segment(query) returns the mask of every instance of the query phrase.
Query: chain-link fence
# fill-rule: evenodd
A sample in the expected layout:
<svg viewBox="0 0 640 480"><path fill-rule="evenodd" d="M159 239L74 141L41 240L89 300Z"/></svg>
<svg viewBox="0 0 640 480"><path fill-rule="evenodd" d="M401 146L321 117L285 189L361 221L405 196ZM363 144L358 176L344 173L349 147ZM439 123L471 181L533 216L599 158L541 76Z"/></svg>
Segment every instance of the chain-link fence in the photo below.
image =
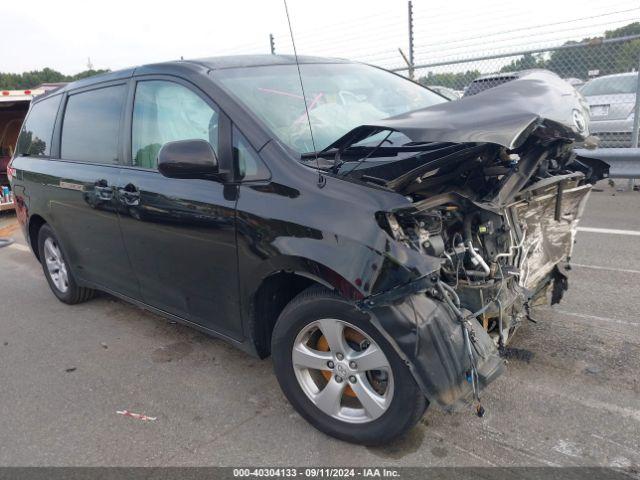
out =
<svg viewBox="0 0 640 480"><path fill-rule="evenodd" d="M613 38L601 38L579 43L571 43L553 48L537 49L465 59L445 60L428 64L415 65L413 69L414 79L433 88L453 100L466 96L474 95L488 89L517 78L522 71L539 68L551 70L573 85L580 91L589 104L591 113L590 132L599 138L599 147L637 147L638 115L640 100L636 94L640 84L640 34ZM406 68L394 69L405 74L410 70Z"/></svg>
<svg viewBox="0 0 640 480"><path fill-rule="evenodd" d="M382 67L414 79L454 101L517 78L520 72L532 69L548 69L574 85L590 106L590 132L599 139L598 157L611 165L610 176L618 178L640 178L640 152L637 148L640 116L640 99L637 94L640 84L640 4L635 0L615 0L608 2L570 0L555 8L548 8L552 1L533 10L505 0L488 0L469 4L462 8L455 4L445 2L435 7L433 2L409 0L405 2L387 2L383 9L372 5L370 9L358 10L355 16L339 9L329 23L322 25L320 20L311 28L300 28L295 34L297 49L300 54L346 58ZM259 44L241 45L219 54L257 53L293 54L291 30L274 25L272 33Z"/></svg>
<svg viewBox="0 0 640 480"><path fill-rule="evenodd" d="M501 5L476 14L486 19L512 21L522 24L519 28L491 29L483 27L483 21L469 24L470 18L445 12L434 12L423 3L408 0L408 11L397 5L381 24L375 24L376 18L357 19L350 22L350 27L332 25L341 41L337 42L333 34L320 40L324 28L302 33L300 51L325 56L343 56L344 41L367 39L364 44L349 49L353 59L385 67L417 80L452 100L475 94L518 77L520 72L531 69L546 69L555 72L582 93L591 109L590 132L599 138L601 148L637 146L640 100L636 94L640 84L640 23L637 19L640 8L636 3L593 4L588 11L575 11L569 17L523 21L519 9L510 10ZM271 53L283 53L287 48L287 35L280 33L275 36L278 48L274 48L274 35L269 35ZM447 27L454 17L456 30Z"/></svg>

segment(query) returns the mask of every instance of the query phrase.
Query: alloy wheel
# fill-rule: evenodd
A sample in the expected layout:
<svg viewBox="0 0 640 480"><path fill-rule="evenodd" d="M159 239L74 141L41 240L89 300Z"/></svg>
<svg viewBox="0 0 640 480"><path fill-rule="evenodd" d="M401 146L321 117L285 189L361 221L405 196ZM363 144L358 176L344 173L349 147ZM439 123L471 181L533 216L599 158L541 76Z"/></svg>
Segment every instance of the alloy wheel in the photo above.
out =
<svg viewBox="0 0 640 480"><path fill-rule="evenodd" d="M56 288L62 293L66 293L69 288L69 284L67 267L60 250L57 244L53 238L49 237L44 241L44 253L48 274Z"/></svg>
<svg viewBox="0 0 640 480"><path fill-rule="evenodd" d="M373 339L350 323L335 319L322 319L308 324L297 336L294 342L292 354L292 361L295 374L301 388L314 405L326 414L336 419L350 423L364 423L372 421L383 415L389 407L393 398L393 373L386 355Z"/></svg>

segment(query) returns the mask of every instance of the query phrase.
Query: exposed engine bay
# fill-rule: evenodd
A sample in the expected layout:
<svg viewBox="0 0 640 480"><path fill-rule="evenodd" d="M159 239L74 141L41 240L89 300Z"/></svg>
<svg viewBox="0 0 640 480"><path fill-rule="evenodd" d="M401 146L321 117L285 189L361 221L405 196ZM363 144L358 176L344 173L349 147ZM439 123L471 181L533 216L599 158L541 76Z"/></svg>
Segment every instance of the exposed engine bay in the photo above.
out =
<svg viewBox="0 0 640 480"><path fill-rule="evenodd" d="M521 78L467 98L430 107L355 128L321 152L318 167L333 174L403 195L407 202L390 211L378 212L378 224L397 242L426 259L434 259L432 271L409 283L367 299L363 303L383 329L399 340L397 350L402 353L426 395L443 406L451 406L472 392L478 415L483 415L478 392L504 371L498 352L528 317L532 306L558 303L569 286L563 268L570 260L578 224L593 184L608 175L608 165L600 160L576 156L572 148L577 142L589 144L588 123L589 111L585 101L572 87L550 72L534 71Z"/></svg>
<svg viewBox="0 0 640 480"><path fill-rule="evenodd" d="M394 239L423 254L441 260L437 287L427 293L467 312L466 318L475 316L497 345L506 346L511 335L529 314L529 308L540 303L558 303L569 284L560 267L570 260L577 225L594 182L607 175L608 166L598 160L576 157L572 150L574 143L588 139L588 109L584 100L574 89L550 72L534 71L517 80L462 100L438 105L356 128L324 150L335 159L325 167L339 175L401 193L412 205L382 214L378 221Z"/></svg>
<svg viewBox="0 0 640 480"><path fill-rule="evenodd" d="M394 238L427 255L441 258L440 280L456 292L461 307L471 312L499 345L506 345L511 335L525 319L531 306L541 303L558 303L567 287L567 280L559 266L570 258L578 221L592 187L585 173L573 170L566 164L575 162L570 153L557 145L540 152L535 170L522 188L513 194L503 205L497 206L495 200L512 172L517 171L522 161L519 154L487 146L479 152L473 151L467 160L456 166L454 172L424 177L413 185L422 187L412 194L414 209L397 212L387 217L389 228ZM582 164L575 163L574 167L584 168Z"/></svg>

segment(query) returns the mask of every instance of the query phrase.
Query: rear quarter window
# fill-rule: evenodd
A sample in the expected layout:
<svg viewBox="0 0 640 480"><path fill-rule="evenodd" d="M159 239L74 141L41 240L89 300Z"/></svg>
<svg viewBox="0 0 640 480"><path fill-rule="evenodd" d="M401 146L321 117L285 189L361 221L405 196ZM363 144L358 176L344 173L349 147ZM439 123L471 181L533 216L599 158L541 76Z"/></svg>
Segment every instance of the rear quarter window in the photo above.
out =
<svg viewBox="0 0 640 480"><path fill-rule="evenodd" d="M57 95L52 97L44 99L33 104L24 123L19 135L16 147L16 156L25 156L48 157L50 153L51 142L54 125L62 95Z"/></svg>

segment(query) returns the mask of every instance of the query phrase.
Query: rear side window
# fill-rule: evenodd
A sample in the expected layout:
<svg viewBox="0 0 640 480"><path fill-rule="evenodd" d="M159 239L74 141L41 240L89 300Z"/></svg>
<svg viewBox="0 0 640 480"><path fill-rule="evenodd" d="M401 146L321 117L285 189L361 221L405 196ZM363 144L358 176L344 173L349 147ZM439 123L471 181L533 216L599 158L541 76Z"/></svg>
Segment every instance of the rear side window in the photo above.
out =
<svg viewBox="0 0 640 480"><path fill-rule="evenodd" d="M118 144L121 115L125 97L126 89L125 84L74 94L68 97L62 128L61 153L61 159L80 161L91 163L113 164L118 163Z"/></svg>
<svg viewBox="0 0 640 480"><path fill-rule="evenodd" d="M134 166L146 168L156 168L158 152L165 143L173 141L199 139L208 141L218 154L218 112L193 91L179 84L167 81L155 80L138 82L135 95L132 128L132 161Z"/></svg>
<svg viewBox="0 0 640 480"><path fill-rule="evenodd" d="M16 147L16 155L37 156L48 157L50 154L50 149L51 141L55 120L60 102L62 96L56 95L33 104L20 133Z"/></svg>

